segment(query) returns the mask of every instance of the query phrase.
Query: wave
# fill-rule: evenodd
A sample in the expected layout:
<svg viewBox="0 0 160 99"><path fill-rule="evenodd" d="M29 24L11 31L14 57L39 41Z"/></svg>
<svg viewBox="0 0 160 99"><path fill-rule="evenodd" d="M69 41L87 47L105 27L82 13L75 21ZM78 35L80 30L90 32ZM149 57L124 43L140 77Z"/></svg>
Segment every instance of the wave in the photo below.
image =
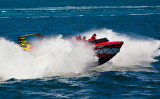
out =
<svg viewBox="0 0 160 99"><path fill-rule="evenodd" d="M0 19L3 19L10 18L12 17L0 17Z"/></svg>
<svg viewBox="0 0 160 99"><path fill-rule="evenodd" d="M30 8L16 8L0 9L0 16L6 16L12 18L37 18L60 17L73 17L78 16L80 17L85 16L90 17L90 15L95 16L101 16L99 17L106 16L113 16L128 15L132 15L130 16L137 15L152 15L159 14L159 12L160 6L82 6L78 7L74 6L68 6L64 7L48 7ZM42 14L39 14L40 13Z"/></svg>
<svg viewBox="0 0 160 99"><path fill-rule="evenodd" d="M116 9L123 8L131 8L135 9L136 8L137 9L142 8L140 9L145 8L154 8L159 9L160 7L160 6L79 6L81 7L73 6L68 6L64 7L46 7L32 8L15 8L1 9L0 10L1 11L5 10L6 11L13 10L18 11L25 10L23 11L27 10L28 11L33 10L37 11L38 10L49 10L53 11L60 10L86 10L86 11L94 9L107 9L118 8Z"/></svg>
<svg viewBox="0 0 160 99"><path fill-rule="evenodd" d="M146 13L142 14L128 14L133 16L138 15L159 15L160 13Z"/></svg>
<svg viewBox="0 0 160 99"><path fill-rule="evenodd" d="M39 18L50 18L50 16L34 16L30 17L25 17L29 19L30 18L36 18L34 19Z"/></svg>
<svg viewBox="0 0 160 99"><path fill-rule="evenodd" d="M0 11L3 13L8 12L6 11Z"/></svg>

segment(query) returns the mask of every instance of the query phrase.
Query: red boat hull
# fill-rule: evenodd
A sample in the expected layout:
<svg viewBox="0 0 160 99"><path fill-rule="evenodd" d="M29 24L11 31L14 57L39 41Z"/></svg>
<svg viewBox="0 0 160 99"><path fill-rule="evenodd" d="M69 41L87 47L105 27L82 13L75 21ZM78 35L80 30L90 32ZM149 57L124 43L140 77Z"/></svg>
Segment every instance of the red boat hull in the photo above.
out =
<svg viewBox="0 0 160 99"><path fill-rule="evenodd" d="M96 65L100 65L103 64L113 58L120 50L120 49L122 46L124 42L122 41L116 41L112 42L108 41L101 41L103 42L95 43L94 45L95 47L94 48L96 55L98 58L98 64Z"/></svg>

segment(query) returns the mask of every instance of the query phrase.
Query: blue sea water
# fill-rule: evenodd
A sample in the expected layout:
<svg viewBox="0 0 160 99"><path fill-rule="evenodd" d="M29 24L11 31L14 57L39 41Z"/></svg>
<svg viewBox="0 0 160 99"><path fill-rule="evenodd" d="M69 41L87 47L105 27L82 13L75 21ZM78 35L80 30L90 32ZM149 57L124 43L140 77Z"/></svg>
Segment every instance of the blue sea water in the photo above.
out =
<svg viewBox="0 0 160 99"><path fill-rule="evenodd" d="M1 0L0 7L0 81L0 98L94 98L111 98L115 99L124 98L149 98L158 99L160 96L160 25L160 0L82 0L35 0L31 1L23 0ZM77 35L87 36L88 39L93 33L97 33L97 38L106 37L110 40L116 41L120 40L125 42L121 50L111 61L99 67L94 68L90 68L83 64L88 60L72 57L56 57L59 51L69 50L73 46L69 45L69 48L64 45L71 44L70 43L61 39L59 41L59 35L61 35L65 38ZM55 41L49 40L48 45L55 44L47 49L41 50L36 53L35 52L31 58L27 52L23 52L18 46L17 37L20 36L35 33L39 33L47 37L53 37ZM83 49L75 49L83 54ZM69 54L75 54L74 52ZM34 60L36 55L36 61Z"/></svg>

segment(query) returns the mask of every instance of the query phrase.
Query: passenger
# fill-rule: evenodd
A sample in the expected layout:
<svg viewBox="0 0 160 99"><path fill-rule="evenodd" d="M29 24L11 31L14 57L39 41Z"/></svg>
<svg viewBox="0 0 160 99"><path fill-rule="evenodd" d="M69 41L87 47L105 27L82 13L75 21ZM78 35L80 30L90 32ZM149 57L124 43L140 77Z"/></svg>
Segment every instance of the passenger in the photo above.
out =
<svg viewBox="0 0 160 99"><path fill-rule="evenodd" d="M81 35L79 35L78 38L80 40L82 40Z"/></svg>
<svg viewBox="0 0 160 99"><path fill-rule="evenodd" d="M96 40L96 35L95 32L90 39L87 40L90 41Z"/></svg>
<svg viewBox="0 0 160 99"><path fill-rule="evenodd" d="M75 36L75 39L78 40L78 38L79 37Z"/></svg>
<svg viewBox="0 0 160 99"><path fill-rule="evenodd" d="M83 41L86 42L87 42L86 37L87 36L83 36Z"/></svg>

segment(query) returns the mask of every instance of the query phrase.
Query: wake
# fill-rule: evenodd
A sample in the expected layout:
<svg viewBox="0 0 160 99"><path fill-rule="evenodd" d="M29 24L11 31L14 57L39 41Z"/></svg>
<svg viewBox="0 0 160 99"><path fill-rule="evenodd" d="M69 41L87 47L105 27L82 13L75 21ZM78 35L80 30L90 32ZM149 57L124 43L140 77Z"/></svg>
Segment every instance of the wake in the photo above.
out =
<svg viewBox="0 0 160 99"><path fill-rule="evenodd" d="M61 36L49 38L39 42L35 41L32 43L36 45L36 47L32 52L28 52L24 51L15 43L11 41L9 41L3 38L0 38L0 80L4 80L13 78L20 79L27 79L47 77L54 76L73 76L78 74L82 74L89 71L92 68L88 65L98 60L94 56L95 52L94 54L93 48L85 46L87 45L81 42L76 42L73 40L68 40L62 39L62 36L60 35ZM86 36L88 39L93 33L97 33L97 38L102 38L106 37L111 41L124 41L124 44L121 49L119 53L112 59L108 62L101 66L99 70L96 70L102 72L100 71L125 70L138 70L137 67L152 67L151 63L158 61L154 58L160 55L160 42L159 40L151 39L147 38L147 39L131 37L123 34L119 34L111 30L105 29L101 29L99 30L94 30L86 32L81 34L82 36Z"/></svg>
<svg viewBox="0 0 160 99"><path fill-rule="evenodd" d="M44 77L57 76L64 76L69 74L70 76L88 71L89 67L89 64L96 60L94 56L94 52L92 47L86 47L85 43L72 41L62 39L62 37L61 36L53 38L49 38L39 42L35 41L34 40L34 44L36 45L36 47L32 52L28 52L24 51L15 43L4 39L5 38L0 38L0 69L0 79L2 80L11 79L9 78L23 79L40 78Z"/></svg>

